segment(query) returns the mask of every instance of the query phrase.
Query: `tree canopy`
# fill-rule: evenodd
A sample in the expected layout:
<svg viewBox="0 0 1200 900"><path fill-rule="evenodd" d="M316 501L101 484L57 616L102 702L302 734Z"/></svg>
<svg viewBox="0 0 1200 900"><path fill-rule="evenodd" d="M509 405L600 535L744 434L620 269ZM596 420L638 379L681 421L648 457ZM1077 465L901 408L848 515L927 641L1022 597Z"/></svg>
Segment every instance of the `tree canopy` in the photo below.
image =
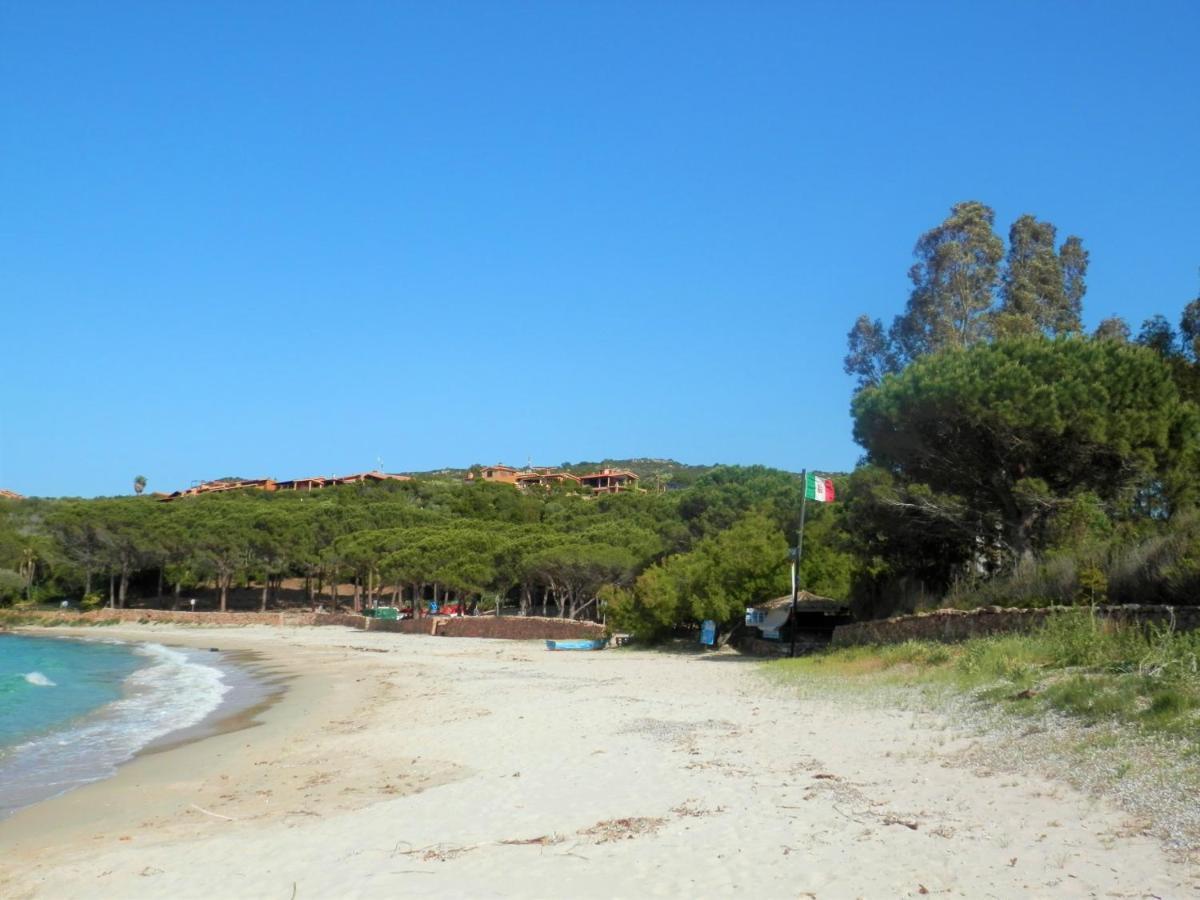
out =
<svg viewBox="0 0 1200 900"><path fill-rule="evenodd" d="M886 329L882 320L860 315L850 330L843 370L856 377L859 388L878 384L886 374L897 372L920 357L951 350L959 350L999 337L1073 334L1079 332L1089 256L1079 236L1068 236L1056 249L1057 227L1027 214L1019 217L1009 230L1008 249L994 230L995 211L979 201L956 203L947 219L918 238L909 275L912 286L904 311Z"/></svg>
<svg viewBox="0 0 1200 900"><path fill-rule="evenodd" d="M857 394L853 403L855 438L867 449L868 459L907 486L926 485L929 495L888 501L923 519L954 521L983 546L998 543L1013 562L1027 556L1037 548L1039 528L1062 499L1087 490L1108 501L1155 483L1172 486L1162 500L1172 508L1182 501L1183 483L1173 476L1195 464L1196 409L1182 399L1168 367L1152 352L1111 342L1037 337L1007 340L921 358L903 372Z"/></svg>
<svg viewBox="0 0 1200 900"><path fill-rule="evenodd" d="M201 596L201 608L247 609L252 584L254 609L289 603L360 606L394 601L418 613L436 600L485 609L600 619L608 617L610 600L650 571L688 569L695 595L669 609L667 628L696 623L701 618L739 619L743 606L775 592L799 511L801 487L798 475L758 466L691 470L687 487L591 497L568 490L519 490L512 486L433 476L376 485L349 485L311 493L240 490L160 502L145 496L81 500L0 501L0 568L14 573L4 578L34 598L89 597L112 604L178 606L185 594ZM809 573L844 591L849 585L849 559L832 530L833 511L812 510ZM10 586L4 599L17 599Z"/></svg>

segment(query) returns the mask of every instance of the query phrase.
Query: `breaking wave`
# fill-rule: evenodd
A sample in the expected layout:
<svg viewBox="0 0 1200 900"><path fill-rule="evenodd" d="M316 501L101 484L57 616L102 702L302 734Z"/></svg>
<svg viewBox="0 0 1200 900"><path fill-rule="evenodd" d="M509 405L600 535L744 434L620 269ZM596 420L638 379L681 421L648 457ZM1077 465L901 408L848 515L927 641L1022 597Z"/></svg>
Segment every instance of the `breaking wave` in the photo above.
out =
<svg viewBox="0 0 1200 900"><path fill-rule="evenodd" d="M56 730L0 751L0 818L23 806L113 774L116 767L132 758L147 745L171 733L196 725L217 710L229 688L222 669L194 661L186 652L150 643L136 648L134 652L149 659L149 664L133 672L125 681L122 697ZM55 684L39 672L31 672L24 677L31 684L50 687Z"/></svg>

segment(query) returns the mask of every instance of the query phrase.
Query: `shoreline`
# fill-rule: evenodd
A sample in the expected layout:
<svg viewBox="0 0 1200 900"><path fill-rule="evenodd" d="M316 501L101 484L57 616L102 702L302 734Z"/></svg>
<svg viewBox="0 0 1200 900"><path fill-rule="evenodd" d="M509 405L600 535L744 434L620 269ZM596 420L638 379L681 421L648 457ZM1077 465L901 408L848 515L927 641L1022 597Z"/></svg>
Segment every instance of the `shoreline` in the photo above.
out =
<svg viewBox="0 0 1200 900"><path fill-rule="evenodd" d="M79 786L15 811L0 823L0 848L5 848L12 833L18 832L30 837L15 840L17 849L35 835L38 842L72 841L85 831L112 828L129 821L117 798L131 792L144 802L149 792L166 787L183 774L187 781L213 773L217 763L233 751L242 732L263 727L282 727L322 706L302 671L288 667L283 656L272 656L258 647L237 646L226 651L254 670L255 676L274 687L252 704L228 710L225 703L198 724L165 735L142 748L133 758L118 766L113 775ZM207 650L218 636L210 633L156 633L154 629L111 628L105 630L105 636L133 643L155 643L194 650ZM54 634L54 628L21 629L29 635L80 639L79 634Z"/></svg>
<svg viewBox="0 0 1200 900"><path fill-rule="evenodd" d="M144 755L168 752L175 748L223 734L257 726L260 716L282 699L293 676L282 673L257 650L242 650L221 651L225 672L235 680L230 692L217 709L194 725L171 732L151 742L139 750L134 759ZM179 643L166 643L165 646L187 646Z"/></svg>
<svg viewBox="0 0 1200 900"><path fill-rule="evenodd" d="M445 639L333 629L252 628L231 632L134 628L135 639L259 650L266 662L295 675L281 700L261 713L260 724L139 757L109 779L25 810L0 825L0 849L6 855L0 893L16 898L111 897L536 896L750 895L772 897L916 896L920 894L1023 896L1117 894L1179 896L1200 889L1200 877L1108 804L1034 773L971 770L958 761L975 736L928 712L871 708L778 690L762 677L759 664L729 653L688 655L629 650L557 655L532 642Z"/></svg>
<svg viewBox="0 0 1200 900"><path fill-rule="evenodd" d="M107 631L103 637L75 633L65 634L58 629L33 627L14 632L33 638L81 642L121 643L131 648L157 645L191 651L191 663L217 669L228 688L215 708L198 721L166 732L135 748L128 758L113 763L111 771L94 778L83 780L12 810L0 818L0 824L28 810L87 787L115 778L124 768L143 756L161 753L218 735L254 726L259 716L279 700L286 687L286 679L279 676L256 650L219 651L215 648L178 640L160 641L146 635L119 635ZM202 650L218 651L219 656L211 661L203 658ZM86 720L105 707L90 710L82 719ZM62 735L69 740L75 733L68 728Z"/></svg>

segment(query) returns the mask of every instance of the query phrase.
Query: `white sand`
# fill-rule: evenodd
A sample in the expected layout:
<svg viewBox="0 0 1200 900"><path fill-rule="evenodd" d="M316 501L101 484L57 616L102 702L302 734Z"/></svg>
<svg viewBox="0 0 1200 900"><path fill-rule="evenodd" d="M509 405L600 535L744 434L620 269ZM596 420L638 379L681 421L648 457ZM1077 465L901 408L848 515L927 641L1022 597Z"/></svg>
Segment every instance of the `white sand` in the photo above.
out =
<svg viewBox="0 0 1200 900"><path fill-rule="evenodd" d="M718 896L781 897L1134 897L1200 896L1200 873L1170 858L1113 808L1042 778L971 772L951 763L966 739L930 716L833 704L782 693L760 678L756 663L728 654L685 656L644 652L548 653L540 644L362 633L332 628L207 630L148 626L105 631L106 636L258 650L297 675L286 698L263 714L263 724L137 759L113 778L24 811L0 824L0 895L7 897L275 897L279 898L441 896L500 897Z"/></svg>

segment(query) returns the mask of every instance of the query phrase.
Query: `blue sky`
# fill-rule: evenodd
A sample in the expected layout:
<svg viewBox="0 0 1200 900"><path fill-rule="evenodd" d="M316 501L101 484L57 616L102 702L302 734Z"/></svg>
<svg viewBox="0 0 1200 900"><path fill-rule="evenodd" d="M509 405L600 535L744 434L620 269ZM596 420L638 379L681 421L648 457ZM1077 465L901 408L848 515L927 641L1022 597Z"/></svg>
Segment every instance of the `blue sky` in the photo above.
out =
<svg viewBox="0 0 1200 900"><path fill-rule="evenodd" d="M385 468L393 472L501 461L543 463L630 456L842 470L856 463L848 412L852 383L840 370L847 330L861 311L889 319L904 305L913 242L957 201L977 198L995 207L1000 231L1028 211L1082 236L1092 256L1085 319L1121 313L1135 325L1157 311L1174 318L1199 289L1200 7L1193 3L439 3L25 3L0 7L0 283L5 341L0 366L0 486L39 496L127 493L136 473L160 491L227 474L283 477Z"/></svg>

